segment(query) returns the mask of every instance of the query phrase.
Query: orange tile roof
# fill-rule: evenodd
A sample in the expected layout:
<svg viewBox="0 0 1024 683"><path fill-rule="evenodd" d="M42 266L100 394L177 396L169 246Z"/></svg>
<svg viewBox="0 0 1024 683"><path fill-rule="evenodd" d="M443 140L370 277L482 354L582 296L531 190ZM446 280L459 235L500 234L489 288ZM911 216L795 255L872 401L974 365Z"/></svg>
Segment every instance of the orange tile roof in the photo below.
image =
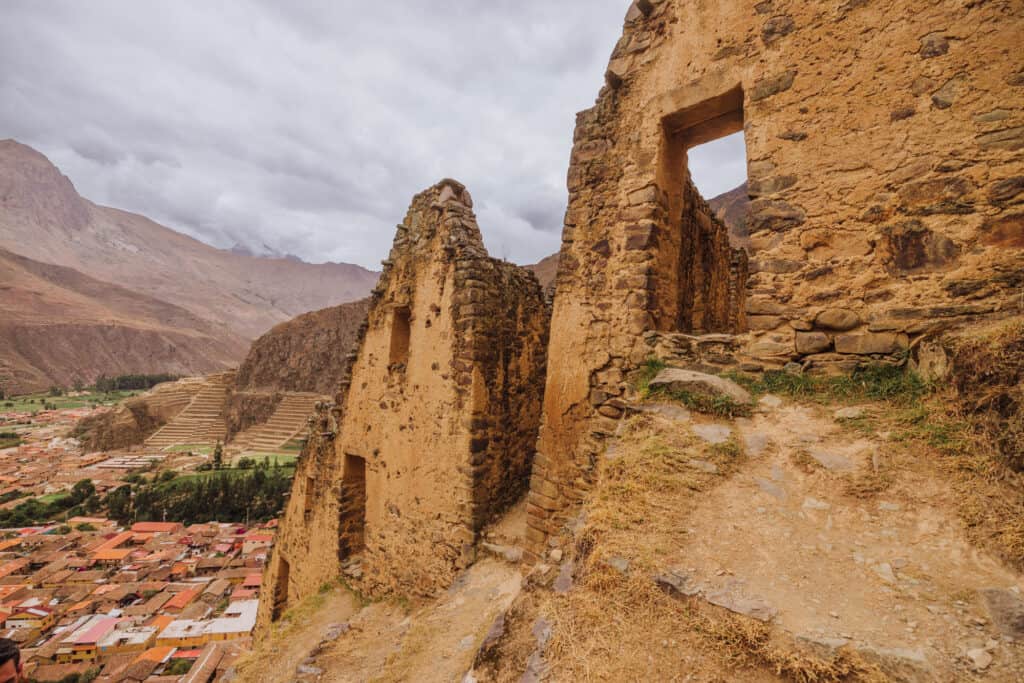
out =
<svg viewBox="0 0 1024 683"><path fill-rule="evenodd" d="M107 550L99 550L93 553L92 558L98 561L120 561L127 557L132 551L129 549L109 549Z"/></svg>
<svg viewBox="0 0 1024 683"><path fill-rule="evenodd" d="M174 616L168 615L158 615L151 619L148 625L157 627L158 633L162 631L171 623L176 620Z"/></svg>
<svg viewBox="0 0 1024 683"><path fill-rule="evenodd" d="M138 522L131 527L132 532L153 533L171 533L181 528L180 523L158 522Z"/></svg>
<svg viewBox="0 0 1024 683"><path fill-rule="evenodd" d="M10 549L16 547L21 544L21 539L17 538L9 539L0 542L0 551L5 551Z"/></svg>
<svg viewBox="0 0 1024 683"><path fill-rule="evenodd" d="M176 648L172 646L161 646L157 647L154 647L147 650L137 657L135 661L149 661L159 663L165 660Z"/></svg>
<svg viewBox="0 0 1024 683"><path fill-rule="evenodd" d="M122 532L113 537L95 549L95 551L103 551L113 549L130 540L133 534L130 532Z"/></svg>
<svg viewBox="0 0 1024 683"><path fill-rule="evenodd" d="M0 566L0 578L2 578L13 574L29 565L29 560L26 558L17 558Z"/></svg>
<svg viewBox="0 0 1024 683"><path fill-rule="evenodd" d="M190 603L199 593L199 591L194 589L189 589L176 594L164 604L163 609L182 609Z"/></svg>
<svg viewBox="0 0 1024 683"><path fill-rule="evenodd" d="M0 600L2 600L24 588L29 587L25 584L10 584L8 585L0 585Z"/></svg>

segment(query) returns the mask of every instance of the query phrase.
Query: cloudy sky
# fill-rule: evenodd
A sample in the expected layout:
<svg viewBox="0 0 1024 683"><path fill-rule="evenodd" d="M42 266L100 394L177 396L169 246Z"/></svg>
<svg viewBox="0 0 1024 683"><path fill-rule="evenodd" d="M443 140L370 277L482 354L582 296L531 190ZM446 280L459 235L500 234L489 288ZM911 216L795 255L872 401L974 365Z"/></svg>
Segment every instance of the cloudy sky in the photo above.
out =
<svg viewBox="0 0 1024 683"><path fill-rule="evenodd" d="M457 2L334 0L175 0L3 0L0 21L0 138L14 138L41 150L70 177L81 194L98 203L136 211L216 246L266 247L313 261L346 261L377 268L412 195L446 176L469 185L490 253L524 264L556 251L566 199L565 181L575 112L593 104L612 48L619 36L628 0L463 0ZM744 178L742 140L733 139L690 161L706 197L733 188Z"/></svg>

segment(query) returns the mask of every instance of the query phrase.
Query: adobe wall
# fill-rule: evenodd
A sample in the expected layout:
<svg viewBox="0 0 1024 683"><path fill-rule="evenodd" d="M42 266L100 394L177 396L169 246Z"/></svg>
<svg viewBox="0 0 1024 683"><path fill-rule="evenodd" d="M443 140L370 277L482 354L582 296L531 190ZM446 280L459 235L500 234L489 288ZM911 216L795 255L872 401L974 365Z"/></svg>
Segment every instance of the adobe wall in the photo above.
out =
<svg viewBox="0 0 1024 683"><path fill-rule="evenodd" d="M984 2L905 0L837 0L833 2L641 0L632 4L596 105L578 115L568 182L569 193L549 350L550 364L539 448L531 486L529 546L537 554L587 487L605 437L616 429L617 399L629 391L628 375L650 352L660 335L717 330L694 320L700 310L721 321L721 298L679 294L677 250L708 253L683 232L689 191L686 154L688 147L743 129L746 138L751 205L749 277L746 281L746 320L729 321L734 331L751 328L742 348L748 367L778 367L795 359L809 370L849 369L866 360L897 360L922 336L979 316L1020 315L1024 238L1024 68L1019 55L1024 16L1019 0ZM708 274L725 277L717 265Z"/></svg>
<svg viewBox="0 0 1024 683"><path fill-rule="evenodd" d="M488 257L473 214L471 198L462 185L449 179L416 196L398 233L372 301L336 405L322 407L299 465L278 542L264 582L269 597L275 589L290 605L339 576L349 555L359 555L360 571L351 573L360 589L371 594L429 595L449 584L457 571L473 561L478 530L525 491L537 438L544 381L549 310L536 277L524 269ZM365 527L356 523L365 504ZM269 621L269 599L260 623ZM287 563L287 582L280 581Z"/></svg>

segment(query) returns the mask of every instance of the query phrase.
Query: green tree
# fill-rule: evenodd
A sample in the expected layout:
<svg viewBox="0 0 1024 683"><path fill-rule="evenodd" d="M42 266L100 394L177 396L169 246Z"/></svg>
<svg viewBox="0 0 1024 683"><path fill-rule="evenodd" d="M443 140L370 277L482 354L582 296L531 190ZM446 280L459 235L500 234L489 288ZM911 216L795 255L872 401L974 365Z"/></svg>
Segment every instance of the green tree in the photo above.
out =
<svg viewBox="0 0 1024 683"><path fill-rule="evenodd" d="M72 505L77 505L82 503L96 494L96 490L95 486L90 479L84 479L77 482L73 487L71 491L71 495Z"/></svg>
<svg viewBox="0 0 1024 683"><path fill-rule="evenodd" d="M214 449L212 457L213 467L218 470L223 467L223 447L220 441L218 441Z"/></svg>
<svg viewBox="0 0 1024 683"><path fill-rule="evenodd" d="M175 659L166 670L166 675L181 676L188 673L192 665L191 661L186 659Z"/></svg>

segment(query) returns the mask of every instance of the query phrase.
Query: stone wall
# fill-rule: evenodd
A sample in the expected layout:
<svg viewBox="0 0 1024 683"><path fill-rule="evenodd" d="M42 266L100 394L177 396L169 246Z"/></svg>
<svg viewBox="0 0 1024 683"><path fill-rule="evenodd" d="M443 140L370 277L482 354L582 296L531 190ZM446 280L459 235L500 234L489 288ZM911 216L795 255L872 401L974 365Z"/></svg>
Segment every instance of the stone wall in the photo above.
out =
<svg viewBox="0 0 1024 683"><path fill-rule="evenodd" d="M476 536L484 524L525 490L537 437L543 389L549 311L536 277L524 269L487 257L467 192L461 184L449 179L416 196L396 237L358 339L358 351L352 354L335 404L322 406L313 421L310 438L299 462L293 489L264 586L277 599L268 600L260 621L265 625L274 611L314 592L348 566L351 579L368 594L429 595L448 585L457 571L474 560Z"/></svg>
<svg viewBox="0 0 1024 683"><path fill-rule="evenodd" d="M868 360L898 360L924 336L980 316L1022 315L1019 274L1024 266L1024 65L1017 56L1024 22L1020 1L905 0L816 3L776 0L699 3L677 0L639 0L631 5L596 105L578 115L568 179L569 192L549 349L550 365L539 446L531 485L528 542L536 553L587 488L604 439L616 428L617 405L630 373L650 352L644 333L744 328L740 314L724 324L722 299L677 281L679 256L695 276L725 279L723 252L707 236L694 238L702 214L689 199L687 149L741 129L745 133L751 213L745 311L750 329L741 359L750 367L779 367L795 360L810 370L846 370ZM739 259L728 277L743 278Z"/></svg>

